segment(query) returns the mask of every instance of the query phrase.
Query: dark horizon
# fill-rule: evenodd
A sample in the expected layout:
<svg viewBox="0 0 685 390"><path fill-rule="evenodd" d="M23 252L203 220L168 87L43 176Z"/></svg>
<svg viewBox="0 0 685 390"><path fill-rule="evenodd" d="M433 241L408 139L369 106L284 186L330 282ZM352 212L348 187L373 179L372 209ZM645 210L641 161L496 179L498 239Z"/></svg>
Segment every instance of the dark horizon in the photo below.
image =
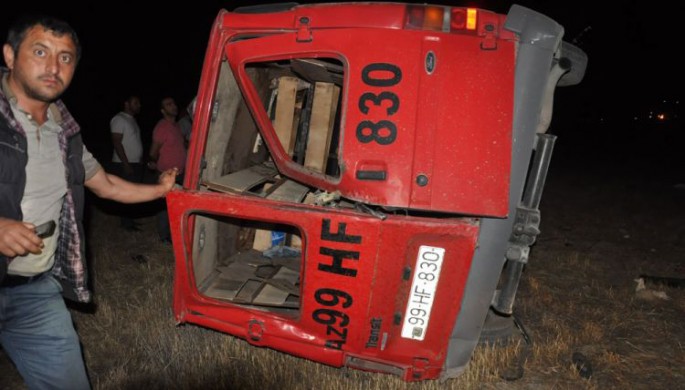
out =
<svg viewBox="0 0 685 390"><path fill-rule="evenodd" d="M196 2L193 6L139 9L137 3L97 4L60 4L39 1L8 5L0 16L0 28L4 39L10 22L23 13L40 13L63 18L75 28L83 45L83 56L72 83L63 98L82 126L88 146L99 157L108 159L109 120L120 108L120 102L124 96L133 93L142 96L143 108L139 119L143 133L148 135L159 117L157 107L162 97L173 96L182 111L196 93L210 29L221 8L229 10L239 6L274 2L230 2L210 1ZM478 2L432 1L427 3L457 6L474 6L505 14L513 3L519 4L537 11L555 20L565 28L564 40L574 42L588 54L589 62L585 78L580 85L557 89L552 127L555 132L592 135L596 127L603 127L601 131L620 134L635 116L647 111L656 102L665 99L680 99L683 76L672 54L677 47L678 13L664 2L650 2L635 0L615 6L588 1L559 3L538 0L506 1L483 0Z"/></svg>

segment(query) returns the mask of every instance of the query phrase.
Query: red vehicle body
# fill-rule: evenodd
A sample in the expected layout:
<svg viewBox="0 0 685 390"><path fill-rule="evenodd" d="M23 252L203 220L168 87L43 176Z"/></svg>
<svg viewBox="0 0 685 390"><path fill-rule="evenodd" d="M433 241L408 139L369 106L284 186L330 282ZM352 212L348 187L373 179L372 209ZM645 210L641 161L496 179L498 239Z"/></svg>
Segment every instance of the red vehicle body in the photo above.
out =
<svg viewBox="0 0 685 390"><path fill-rule="evenodd" d="M177 320L210 327L267 347L327 364L396 374L409 381L455 376L466 366L495 295L513 301L519 275L510 271L503 288L496 289L505 260L523 265L536 234L536 207L521 200L530 158L551 101L551 93L560 77L584 72L584 56L563 57L562 28L544 16L515 5L507 16L477 9L386 3L343 3L300 6L276 5L220 12L212 30L199 89L183 189L167 195L176 261L174 310ZM504 303L499 314L510 315L511 304ZM541 192L539 176L532 195Z"/></svg>

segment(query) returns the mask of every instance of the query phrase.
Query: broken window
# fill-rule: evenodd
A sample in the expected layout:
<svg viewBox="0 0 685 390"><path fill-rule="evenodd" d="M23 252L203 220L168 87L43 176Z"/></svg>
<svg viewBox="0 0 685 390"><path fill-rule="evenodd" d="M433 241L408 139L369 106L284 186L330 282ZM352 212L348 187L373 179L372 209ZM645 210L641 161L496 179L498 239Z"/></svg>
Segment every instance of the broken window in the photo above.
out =
<svg viewBox="0 0 685 390"><path fill-rule="evenodd" d="M235 194L296 203L313 203L315 189L292 180L280 174L264 139L267 131L278 144L281 155L286 156L287 163L334 179L340 176L339 154L341 91L343 80L343 66L339 60L303 58L246 64L241 87L227 62L222 62L204 152L199 191ZM196 286L201 294L207 297L285 314L299 314L302 259L302 234L296 226L263 220L199 213L194 215L192 258ZM250 107L245 90L259 97ZM270 126L260 126L266 117Z"/></svg>

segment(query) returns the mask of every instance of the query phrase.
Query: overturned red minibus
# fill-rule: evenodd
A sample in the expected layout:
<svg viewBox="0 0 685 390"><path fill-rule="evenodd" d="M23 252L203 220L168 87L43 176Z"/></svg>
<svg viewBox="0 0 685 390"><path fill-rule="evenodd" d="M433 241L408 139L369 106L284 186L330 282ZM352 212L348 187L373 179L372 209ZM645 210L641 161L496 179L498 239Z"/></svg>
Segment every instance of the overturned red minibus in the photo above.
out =
<svg viewBox="0 0 685 390"><path fill-rule="evenodd" d="M311 5L277 4L221 11L213 26L200 81L184 185L167 196L176 265L174 288L174 314L179 323L194 323L240 337L252 343L330 365L396 374L409 381L454 377L464 370L489 318L510 317L520 275L538 231L540 217L538 207L555 137L547 133L555 87L579 83L588 60L581 50L563 41L563 26L525 7L513 6L506 15L475 8L388 3L333 3Z"/></svg>

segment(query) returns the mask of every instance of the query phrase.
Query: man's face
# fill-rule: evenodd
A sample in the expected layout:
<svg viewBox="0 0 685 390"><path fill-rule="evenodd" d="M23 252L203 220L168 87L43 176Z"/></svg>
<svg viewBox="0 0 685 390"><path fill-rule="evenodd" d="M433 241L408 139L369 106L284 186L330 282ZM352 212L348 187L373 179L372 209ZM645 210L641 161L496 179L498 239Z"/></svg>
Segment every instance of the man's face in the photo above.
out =
<svg viewBox="0 0 685 390"><path fill-rule="evenodd" d="M162 102L161 107L162 105L162 113L169 116L176 117L178 114L178 108L173 98L165 98Z"/></svg>
<svg viewBox="0 0 685 390"><path fill-rule="evenodd" d="M141 107L141 102L139 98L137 97L132 97L127 103L129 109L133 115L136 115L140 113Z"/></svg>
<svg viewBox="0 0 685 390"><path fill-rule="evenodd" d="M8 44L4 44L3 51L6 63L11 70L10 81L11 85L20 89L16 94L23 95L30 99L48 103L52 102L58 98L70 84L76 67L76 47L70 35L66 34L57 37L52 30L46 30L42 25L37 25L28 30L25 38L20 45L19 50L15 53Z"/></svg>

